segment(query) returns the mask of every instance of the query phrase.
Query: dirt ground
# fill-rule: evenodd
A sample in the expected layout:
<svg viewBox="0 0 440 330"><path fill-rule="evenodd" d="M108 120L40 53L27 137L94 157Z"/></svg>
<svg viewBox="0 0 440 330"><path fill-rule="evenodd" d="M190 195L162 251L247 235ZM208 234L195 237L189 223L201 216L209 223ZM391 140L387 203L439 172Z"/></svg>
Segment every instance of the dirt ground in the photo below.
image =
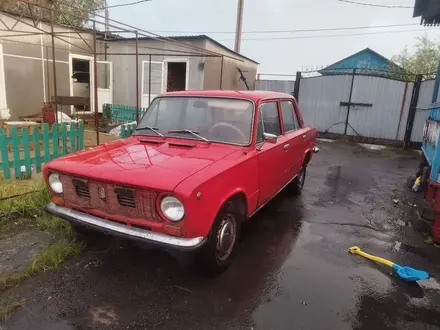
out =
<svg viewBox="0 0 440 330"><path fill-rule="evenodd" d="M304 191L301 197L294 198L282 193L263 209L245 226L236 261L226 272L217 277L203 277L190 267L191 256L168 253L100 234L91 234L84 238L88 247L81 256L72 259L56 271L38 274L3 294L25 296L26 304L15 311L4 324L5 329L18 330L36 329L59 330L88 329L348 329L440 329L440 249L424 243L422 235L415 232L410 223L417 197L404 187L407 176L415 172L418 162L417 154L397 154L393 151L368 151L361 146L339 143L320 143L321 152L315 156L309 167ZM399 263L428 271L433 279L410 285L396 278L389 269L348 253L347 249L354 245Z"/></svg>

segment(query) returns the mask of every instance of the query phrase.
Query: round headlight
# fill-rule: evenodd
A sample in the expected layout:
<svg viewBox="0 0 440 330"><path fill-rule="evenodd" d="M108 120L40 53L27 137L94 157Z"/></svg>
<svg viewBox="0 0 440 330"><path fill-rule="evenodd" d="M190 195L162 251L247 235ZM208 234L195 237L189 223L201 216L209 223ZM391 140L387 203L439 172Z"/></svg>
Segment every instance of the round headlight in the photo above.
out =
<svg viewBox="0 0 440 330"><path fill-rule="evenodd" d="M59 194L63 193L63 189L62 184L59 177L59 174L54 173L49 175L49 185L52 190L56 193Z"/></svg>
<svg viewBox="0 0 440 330"><path fill-rule="evenodd" d="M166 196L168 197L163 198L160 204L160 207L162 212L166 218L174 222L175 222L179 221L183 219L185 213L183 204L176 198L171 196Z"/></svg>

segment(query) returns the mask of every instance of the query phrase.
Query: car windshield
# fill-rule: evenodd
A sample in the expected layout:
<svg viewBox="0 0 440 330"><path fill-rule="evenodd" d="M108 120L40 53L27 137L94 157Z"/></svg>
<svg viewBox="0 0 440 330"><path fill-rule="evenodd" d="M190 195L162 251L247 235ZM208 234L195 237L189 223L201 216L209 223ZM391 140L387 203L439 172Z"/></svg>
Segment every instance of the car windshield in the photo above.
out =
<svg viewBox="0 0 440 330"><path fill-rule="evenodd" d="M167 137L174 137L191 139L209 142L217 142L244 145L250 144L254 107L253 103L247 100L207 97L159 97L154 100L143 117L140 121L135 134L138 135L157 135L161 134Z"/></svg>

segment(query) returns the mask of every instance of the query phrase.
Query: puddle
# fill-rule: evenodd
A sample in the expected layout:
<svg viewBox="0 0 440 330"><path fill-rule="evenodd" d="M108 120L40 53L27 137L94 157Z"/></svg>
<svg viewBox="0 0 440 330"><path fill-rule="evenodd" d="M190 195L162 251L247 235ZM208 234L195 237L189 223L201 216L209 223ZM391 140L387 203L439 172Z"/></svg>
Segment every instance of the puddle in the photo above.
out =
<svg viewBox="0 0 440 330"><path fill-rule="evenodd" d="M382 145L367 144L363 144L359 143L359 145L369 150L373 150L378 151L387 149L387 147Z"/></svg>

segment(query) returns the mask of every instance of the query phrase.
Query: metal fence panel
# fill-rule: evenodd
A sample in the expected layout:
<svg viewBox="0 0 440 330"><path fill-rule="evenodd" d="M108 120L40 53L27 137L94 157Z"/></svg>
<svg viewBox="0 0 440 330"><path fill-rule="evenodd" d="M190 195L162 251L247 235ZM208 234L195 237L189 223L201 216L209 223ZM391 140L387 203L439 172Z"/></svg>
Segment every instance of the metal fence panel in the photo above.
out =
<svg viewBox="0 0 440 330"><path fill-rule="evenodd" d="M350 75L339 75L337 76L322 76L302 79L300 86L299 101L305 124L316 127L319 132L327 132L339 134L344 134L346 115L346 107L340 107L340 101L348 101L352 76Z"/></svg>
<svg viewBox="0 0 440 330"><path fill-rule="evenodd" d="M423 131L425 123L429 116L429 109L430 104L431 104L435 80L428 80L426 81L422 81L420 89L418 102L411 137L411 142L423 142Z"/></svg>
<svg viewBox="0 0 440 330"><path fill-rule="evenodd" d="M295 81L285 80L257 80L255 90L271 91L285 93L289 94L293 93Z"/></svg>
<svg viewBox="0 0 440 330"><path fill-rule="evenodd" d="M406 82L398 81L384 78L367 76L356 76L354 80L352 102L370 104L373 106L352 106L350 110L348 135L358 135L365 137L394 140L398 139L400 131L405 130L406 120L404 113L408 111L409 105L407 101L408 90L405 94L405 88Z"/></svg>

